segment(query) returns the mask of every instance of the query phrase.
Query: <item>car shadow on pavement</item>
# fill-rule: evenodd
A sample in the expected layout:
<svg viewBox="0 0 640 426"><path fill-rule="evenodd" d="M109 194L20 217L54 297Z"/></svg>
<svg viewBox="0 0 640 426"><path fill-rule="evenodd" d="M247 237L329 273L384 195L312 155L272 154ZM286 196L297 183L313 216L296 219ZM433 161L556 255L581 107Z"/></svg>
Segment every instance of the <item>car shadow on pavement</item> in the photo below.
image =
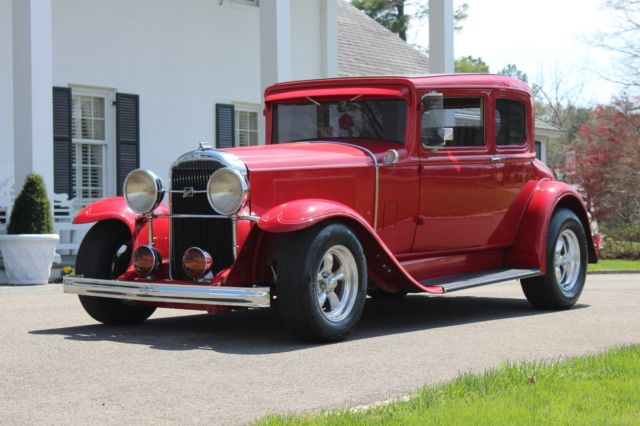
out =
<svg viewBox="0 0 640 426"><path fill-rule="evenodd" d="M134 326L107 326L98 324L29 331L35 335L58 335L76 341L109 341L127 344L145 345L155 349L176 351L195 350L211 350L222 353L243 354L266 354L287 352L312 348L317 344L301 343L284 328L277 311L273 310L253 310L215 315L204 314L150 319L143 324ZM462 296L428 297L421 295L411 295L399 300L378 300L368 299L361 322L347 341L422 330L427 330L466 324L536 315L561 315L562 312L537 310L531 307L526 300L520 299ZM589 305L579 304L572 309L585 308Z"/></svg>

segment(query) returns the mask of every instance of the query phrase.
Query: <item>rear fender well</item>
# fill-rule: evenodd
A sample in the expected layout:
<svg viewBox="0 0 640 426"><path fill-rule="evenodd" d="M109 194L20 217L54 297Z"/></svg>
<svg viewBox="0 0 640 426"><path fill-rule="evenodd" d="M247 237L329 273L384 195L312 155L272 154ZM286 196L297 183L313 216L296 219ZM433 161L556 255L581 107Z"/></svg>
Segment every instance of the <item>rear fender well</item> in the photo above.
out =
<svg viewBox="0 0 640 426"><path fill-rule="evenodd" d="M595 249L593 244L587 211L577 191L571 186L562 182L543 180L538 185L528 204L519 226L513 243L506 256L507 264L512 267L539 268L542 273L546 273L546 251L548 228L554 213L559 209L566 208L574 212L580 220L583 226L587 240L589 262L597 261Z"/></svg>

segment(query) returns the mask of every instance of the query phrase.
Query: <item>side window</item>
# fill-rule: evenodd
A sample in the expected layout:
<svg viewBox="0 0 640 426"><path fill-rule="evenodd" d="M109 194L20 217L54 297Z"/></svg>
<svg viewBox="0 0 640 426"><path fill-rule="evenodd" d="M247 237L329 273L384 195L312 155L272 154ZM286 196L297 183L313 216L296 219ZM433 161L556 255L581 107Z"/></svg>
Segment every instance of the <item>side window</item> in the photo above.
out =
<svg viewBox="0 0 640 426"><path fill-rule="evenodd" d="M485 145L484 136L484 124L483 103L481 98L448 98L440 96L426 96L423 100L424 111L421 118L422 138L422 145L427 148L450 147L480 147Z"/></svg>
<svg viewBox="0 0 640 426"><path fill-rule="evenodd" d="M520 146L525 143L526 129L526 110L525 105L521 101L506 99L496 99L496 106L495 122L496 128L496 146Z"/></svg>

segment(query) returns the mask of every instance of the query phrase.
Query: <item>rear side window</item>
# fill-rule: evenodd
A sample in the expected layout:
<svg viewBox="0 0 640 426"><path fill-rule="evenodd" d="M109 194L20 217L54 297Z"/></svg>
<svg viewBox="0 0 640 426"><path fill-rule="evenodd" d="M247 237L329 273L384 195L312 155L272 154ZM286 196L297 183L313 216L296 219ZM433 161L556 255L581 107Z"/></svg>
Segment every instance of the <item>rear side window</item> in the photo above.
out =
<svg viewBox="0 0 640 426"><path fill-rule="evenodd" d="M495 122L496 132L496 146L520 146L525 143L526 129L526 109L524 103L518 100L504 99L496 99L496 106Z"/></svg>

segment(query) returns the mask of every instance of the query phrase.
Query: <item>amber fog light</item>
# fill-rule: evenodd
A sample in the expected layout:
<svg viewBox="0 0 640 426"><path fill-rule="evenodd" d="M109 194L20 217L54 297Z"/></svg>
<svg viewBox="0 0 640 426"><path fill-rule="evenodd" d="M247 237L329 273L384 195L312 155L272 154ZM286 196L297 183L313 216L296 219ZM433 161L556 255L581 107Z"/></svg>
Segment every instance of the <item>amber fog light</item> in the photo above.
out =
<svg viewBox="0 0 640 426"><path fill-rule="evenodd" d="M137 248L133 255L132 263L138 275L142 277L147 277L156 271L159 267L161 263L161 256L155 248L145 245Z"/></svg>
<svg viewBox="0 0 640 426"><path fill-rule="evenodd" d="M192 279L200 279L212 268L212 258L210 254L200 248L192 247L187 249L182 258L182 264L184 272Z"/></svg>

